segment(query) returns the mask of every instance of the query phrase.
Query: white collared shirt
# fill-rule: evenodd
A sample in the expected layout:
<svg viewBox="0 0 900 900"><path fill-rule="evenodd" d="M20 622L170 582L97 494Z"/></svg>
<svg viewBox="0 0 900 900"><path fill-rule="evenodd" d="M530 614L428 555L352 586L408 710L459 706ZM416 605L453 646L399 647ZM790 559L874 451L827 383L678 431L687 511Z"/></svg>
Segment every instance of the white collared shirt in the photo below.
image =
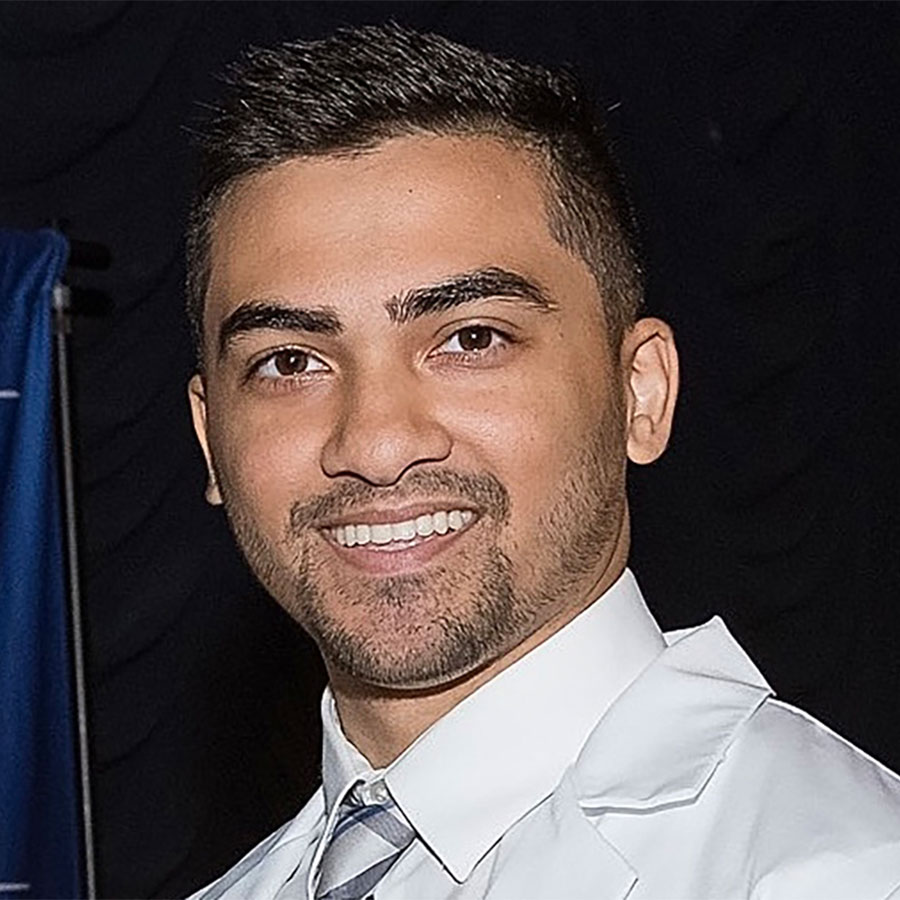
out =
<svg viewBox="0 0 900 900"><path fill-rule="evenodd" d="M755 900L864 900L887 897L900 885L900 779L807 716L771 698L771 689L717 618L701 627L663 636L646 607L633 576L627 571L602 597L550 638L463 700L383 770L374 770L342 733L330 691L323 696L323 786L294 820L265 840L216 883L190 900L312 898L322 854L344 793L361 779L374 798L386 788L419 836L374 889L374 900L589 900L689 900L751 897Z"/></svg>

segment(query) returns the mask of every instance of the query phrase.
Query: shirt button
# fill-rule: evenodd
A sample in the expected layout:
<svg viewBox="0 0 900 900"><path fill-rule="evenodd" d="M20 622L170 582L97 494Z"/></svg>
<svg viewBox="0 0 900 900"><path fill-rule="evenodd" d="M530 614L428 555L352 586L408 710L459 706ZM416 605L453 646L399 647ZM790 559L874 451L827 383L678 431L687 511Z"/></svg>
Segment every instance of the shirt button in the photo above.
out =
<svg viewBox="0 0 900 900"><path fill-rule="evenodd" d="M386 787L383 783L380 782L372 786L372 795L375 802L381 804L386 803L389 799L389 794Z"/></svg>

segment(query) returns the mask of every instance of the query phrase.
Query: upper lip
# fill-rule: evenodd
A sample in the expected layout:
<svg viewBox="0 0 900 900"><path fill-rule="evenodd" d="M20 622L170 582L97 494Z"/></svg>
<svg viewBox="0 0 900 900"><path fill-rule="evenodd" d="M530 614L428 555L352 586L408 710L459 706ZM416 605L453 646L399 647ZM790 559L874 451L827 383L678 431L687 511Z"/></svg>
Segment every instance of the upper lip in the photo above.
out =
<svg viewBox="0 0 900 900"><path fill-rule="evenodd" d="M477 514L478 510L469 502L454 500L437 500L395 507L387 507L369 508L346 513L338 517L332 518L318 527L325 529L352 524L382 524L402 522L439 511L460 510L467 510Z"/></svg>

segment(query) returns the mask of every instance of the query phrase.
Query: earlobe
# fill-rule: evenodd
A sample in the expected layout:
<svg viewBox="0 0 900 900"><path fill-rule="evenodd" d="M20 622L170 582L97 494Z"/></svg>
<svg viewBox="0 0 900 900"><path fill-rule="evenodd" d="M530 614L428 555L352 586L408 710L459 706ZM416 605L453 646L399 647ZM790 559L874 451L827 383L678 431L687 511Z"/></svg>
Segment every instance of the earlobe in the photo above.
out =
<svg viewBox="0 0 900 900"><path fill-rule="evenodd" d="M660 319L646 318L638 321L627 335L623 343L622 361L627 387L627 410L628 422L627 453L630 460L638 464L646 464L654 461L663 453L670 437L678 388L678 358L672 329Z"/></svg>
<svg viewBox="0 0 900 900"><path fill-rule="evenodd" d="M210 505L222 505L222 499L214 473L210 471L204 494L205 498Z"/></svg>
<svg viewBox="0 0 900 900"><path fill-rule="evenodd" d="M223 502L218 485L208 440L206 395L204 382L201 375L195 374L190 380L188 386L188 394L195 434L200 445L207 465L208 478L205 494L206 500L213 505L219 505Z"/></svg>

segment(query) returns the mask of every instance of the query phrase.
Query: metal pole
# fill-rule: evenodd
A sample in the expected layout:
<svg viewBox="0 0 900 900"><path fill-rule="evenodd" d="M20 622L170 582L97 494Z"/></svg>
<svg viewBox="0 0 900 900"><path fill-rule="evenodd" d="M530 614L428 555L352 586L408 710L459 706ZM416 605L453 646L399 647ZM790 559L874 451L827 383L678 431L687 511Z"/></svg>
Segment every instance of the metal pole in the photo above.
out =
<svg viewBox="0 0 900 900"><path fill-rule="evenodd" d="M69 388L68 345L70 289L59 282L53 289L54 327L56 353L60 443L62 465L64 513L69 595L69 608L76 708L85 882L88 900L96 900L96 880L89 757L86 688L78 561L70 392Z"/></svg>

